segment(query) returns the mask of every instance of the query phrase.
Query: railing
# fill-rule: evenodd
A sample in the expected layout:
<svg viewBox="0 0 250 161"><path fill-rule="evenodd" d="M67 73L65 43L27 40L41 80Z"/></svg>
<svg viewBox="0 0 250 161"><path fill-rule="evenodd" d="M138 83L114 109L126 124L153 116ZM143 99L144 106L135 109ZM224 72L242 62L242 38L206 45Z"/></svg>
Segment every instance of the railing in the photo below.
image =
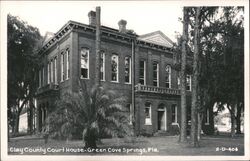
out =
<svg viewBox="0 0 250 161"><path fill-rule="evenodd" d="M180 95L180 90L178 89L171 89L162 87L148 86L143 85L139 84L135 86L135 92L147 92L154 93L163 94L176 95Z"/></svg>
<svg viewBox="0 0 250 161"><path fill-rule="evenodd" d="M57 84L52 83L48 84L42 87L38 88L36 94L40 94L44 92L52 91L56 91L59 90L59 85Z"/></svg>

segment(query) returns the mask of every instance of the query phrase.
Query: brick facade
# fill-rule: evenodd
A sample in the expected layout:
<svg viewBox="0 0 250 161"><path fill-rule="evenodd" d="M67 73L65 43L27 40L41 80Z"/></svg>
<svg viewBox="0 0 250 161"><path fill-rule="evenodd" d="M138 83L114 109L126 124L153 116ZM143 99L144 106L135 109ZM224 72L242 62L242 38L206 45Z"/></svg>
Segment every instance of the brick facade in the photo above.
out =
<svg viewBox="0 0 250 161"><path fill-rule="evenodd" d="M178 127L180 122L181 109L180 108L180 92L177 83L177 70L173 67L175 62L176 54L171 48L144 41L137 39L138 35L129 33L120 32L117 30L102 26L101 29L101 49L105 54L105 80L100 82L106 88L115 90L118 93L128 98L128 103L132 104L132 89L135 88L135 104L134 108L135 112L135 127L138 135L144 133L153 134L160 130L175 133L174 131L178 131ZM85 48L89 50L89 78L80 80L85 82L88 87L92 87L94 83L95 73L95 26L87 25L76 22L70 21L57 33L50 41L46 43L40 53L43 57L42 61L45 68L44 84L39 87L37 91L37 130L41 132L43 121L43 117L48 115L49 112L53 110L54 101L61 96L64 92L69 91L78 92L78 80L81 74L81 48ZM135 42L134 75L135 87L132 87L132 83L125 83L125 56L132 58L132 43ZM61 64L62 59L61 54L67 51L69 51L69 78L61 82L61 75L62 71ZM111 77L111 57L114 53L118 55L118 82L112 82ZM56 70L52 82L48 83L47 64L56 58ZM146 86L139 84L140 66L140 60L145 61L145 78ZM154 88L153 84L153 62L158 62L158 76L159 86ZM146 103L151 104L151 125L145 124L146 115L145 108ZM166 65L171 66L171 88L166 88ZM177 110L177 122L173 124L172 119L173 115L172 106L176 106ZM191 103L190 93L189 91L187 99L189 108ZM67 69L66 61L63 68L65 73ZM57 77L57 82L55 82L55 77Z"/></svg>

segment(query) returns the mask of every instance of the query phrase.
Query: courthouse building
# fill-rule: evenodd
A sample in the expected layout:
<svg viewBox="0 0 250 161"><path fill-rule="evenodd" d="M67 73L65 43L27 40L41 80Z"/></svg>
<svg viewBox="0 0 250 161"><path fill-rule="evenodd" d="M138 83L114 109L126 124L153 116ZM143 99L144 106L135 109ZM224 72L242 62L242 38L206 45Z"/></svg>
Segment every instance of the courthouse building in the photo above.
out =
<svg viewBox="0 0 250 161"><path fill-rule="evenodd" d="M118 23L118 30L104 26L100 26L101 36L101 45L100 74L101 83L105 88L114 90L118 93L128 98L127 106L131 114L135 116L135 127L138 134L144 134L142 133L153 134L159 132L164 132L175 133L179 127L181 113L180 102L180 90L179 69L175 67L179 61L175 51L173 49L173 42L165 35L160 31L158 31L143 35L137 35L131 30L126 29L127 22L121 19ZM36 94L37 118L35 123L37 131L41 131L44 122L49 113L53 110L55 100L67 91L77 92L79 89L79 79L87 84L87 88L93 86L95 77L95 54L96 32L96 14L93 10L88 13L89 19L89 24L83 24L78 22L70 21L67 23L45 43L40 53L42 57L42 65L39 71L39 86ZM191 98L191 76L187 75L187 104L190 114ZM213 123L208 110L207 115L209 117L204 117L204 129L209 129Z"/></svg>

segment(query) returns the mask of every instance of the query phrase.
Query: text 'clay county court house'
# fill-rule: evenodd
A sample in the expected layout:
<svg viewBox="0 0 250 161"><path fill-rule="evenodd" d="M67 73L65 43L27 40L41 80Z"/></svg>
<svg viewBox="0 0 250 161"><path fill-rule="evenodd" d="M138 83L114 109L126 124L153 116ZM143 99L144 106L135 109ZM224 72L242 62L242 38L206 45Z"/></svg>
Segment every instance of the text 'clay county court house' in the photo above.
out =
<svg viewBox="0 0 250 161"><path fill-rule="evenodd" d="M119 30L103 26L100 27L101 52L100 61L100 73L101 84L108 89L112 89L128 98L128 108L131 114L135 116L135 127L137 134L147 133L152 134L162 131L173 133L177 131L179 126L181 113L180 100L180 90L179 69L175 68L175 64L179 62L176 54L173 49L173 42L160 31L138 36L131 30L126 29L127 22L123 20L118 21ZM65 25L45 43L40 53L42 56L42 65L39 71L39 86L36 95L36 103L37 109L35 123L37 131L41 131L45 120L48 115L54 108L54 101L66 91L78 92L79 88L79 79L87 84L87 88L93 86L95 77L95 65L96 25L96 12L90 11L88 15L90 20L88 25L72 21L70 21ZM210 132L213 127L213 120L208 110L203 122L203 132ZM187 97L188 113L190 113L191 100L191 76L187 74ZM188 119L190 119L190 114L188 114Z"/></svg>

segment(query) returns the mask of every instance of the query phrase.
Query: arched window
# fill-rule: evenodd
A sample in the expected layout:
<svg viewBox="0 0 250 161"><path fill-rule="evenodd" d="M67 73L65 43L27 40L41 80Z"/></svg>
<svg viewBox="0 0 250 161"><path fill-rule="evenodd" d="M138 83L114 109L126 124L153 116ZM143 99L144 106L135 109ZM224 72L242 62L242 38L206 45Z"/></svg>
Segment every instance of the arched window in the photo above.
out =
<svg viewBox="0 0 250 161"><path fill-rule="evenodd" d="M118 64L119 66L118 61L118 55L116 54L112 54L111 61L111 81L116 82L118 82L118 74L119 76L118 69Z"/></svg>
<svg viewBox="0 0 250 161"><path fill-rule="evenodd" d="M152 125L152 119L151 114L152 116L151 111L151 103L147 102L145 104L145 125Z"/></svg>
<svg viewBox="0 0 250 161"><path fill-rule="evenodd" d="M166 65L165 70L166 74L165 75L165 80L166 88L171 88L171 66L170 65Z"/></svg>

